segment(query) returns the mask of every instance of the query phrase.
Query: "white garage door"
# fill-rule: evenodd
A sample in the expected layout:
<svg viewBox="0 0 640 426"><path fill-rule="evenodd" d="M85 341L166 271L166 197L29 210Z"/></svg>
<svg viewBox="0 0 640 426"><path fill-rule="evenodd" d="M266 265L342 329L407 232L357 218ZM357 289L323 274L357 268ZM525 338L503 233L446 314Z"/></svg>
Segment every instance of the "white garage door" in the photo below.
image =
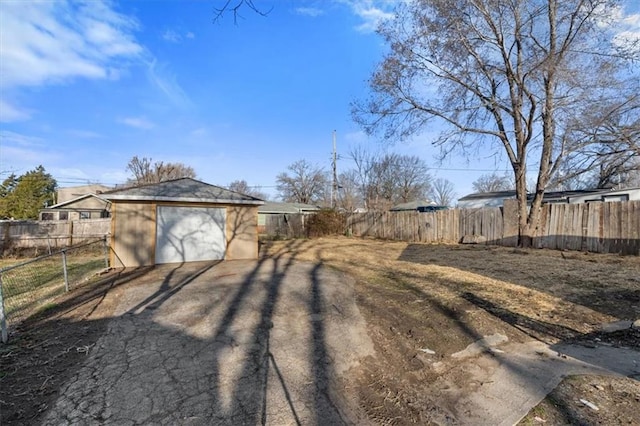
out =
<svg viewBox="0 0 640 426"><path fill-rule="evenodd" d="M224 258L226 243L225 235L226 213L225 208L207 208L159 206L157 210L156 239L156 251L155 260L156 264L209 260L216 260Z"/></svg>

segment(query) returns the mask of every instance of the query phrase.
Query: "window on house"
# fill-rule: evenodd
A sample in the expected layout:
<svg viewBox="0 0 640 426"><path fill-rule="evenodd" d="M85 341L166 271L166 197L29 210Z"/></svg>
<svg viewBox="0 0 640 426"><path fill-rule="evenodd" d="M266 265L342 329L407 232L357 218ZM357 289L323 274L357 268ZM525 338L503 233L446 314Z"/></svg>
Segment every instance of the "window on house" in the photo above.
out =
<svg viewBox="0 0 640 426"><path fill-rule="evenodd" d="M46 212L41 214L41 220L46 221L50 220L54 220L54 214L50 212Z"/></svg>
<svg viewBox="0 0 640 426"><path fill-rule="evenodd" d="M101 213L101 218L109 218L110 216L110 212L108 211L103 210Z"/></svg>
<svg viewBox="0 0 640 426"><path fill-rule="evenodd" d="M90 219L91 217L91 212L81 211L79 215L80 219Z"/></svg>
<svg viewBox="0 0 640 426"><path fill-rule="evenodd" d="M604 197L604 201L609 202L613 202L620 201L618 202L625 201L629 201L629 195L627 194L622 194L618 195L614 195L610 196L605 195Z"/></svg>
<svg viewBox="0 0 640 426"><path fill-rule="evenodd" d="M59 212L59 220L68 220L68 212L64 211L60 211L62 212Z"/></svg>

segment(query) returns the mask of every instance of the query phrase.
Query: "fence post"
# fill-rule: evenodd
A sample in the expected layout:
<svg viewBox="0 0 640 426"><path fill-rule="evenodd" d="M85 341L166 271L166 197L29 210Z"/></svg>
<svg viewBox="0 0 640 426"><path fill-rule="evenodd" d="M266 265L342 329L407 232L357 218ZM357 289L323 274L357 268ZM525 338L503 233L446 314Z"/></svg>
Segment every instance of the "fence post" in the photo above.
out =
<svg viewBox="0 0 640 426"><path fill-rule="evenodd" d="M105 268L108 269L109 267L109 251L107 241L107 236L104 236L103 239L103 250L105 261Z"/></svg>
<svg viewBox="0 0 640 426"><path fill-rule="evenodd" d="M2 342L6 344L8 339L7 326L4 304L3 292L2 287L2 273L0 273L0 322L1 336Z"/></svg>
<svg viewBox="0 0 640 426"><path fill-rule="evenodd" d="M69 292L69 288L68 275L67 266L66 249L64 249L60 252L62 253L63 269L64 280L65 288L65 292Z"/></svg>

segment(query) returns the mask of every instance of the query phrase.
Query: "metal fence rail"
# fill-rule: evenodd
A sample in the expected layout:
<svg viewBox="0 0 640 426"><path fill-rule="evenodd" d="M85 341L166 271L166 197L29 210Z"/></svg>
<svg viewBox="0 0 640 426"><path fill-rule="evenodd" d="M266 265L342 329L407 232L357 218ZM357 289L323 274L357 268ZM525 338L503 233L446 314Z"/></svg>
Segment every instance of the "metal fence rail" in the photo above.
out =
<svg viewBox="0 0 640 426"><path fill-rule="evenodd" d="M7 328L14 326L33 314L47 307L53 300L57 296L89 282L99 271L109 267L107 238L105 237L95 241L62 249L54 253L42 256L0 269L0 325L2 342L6 343L8 337Z"/></svg>

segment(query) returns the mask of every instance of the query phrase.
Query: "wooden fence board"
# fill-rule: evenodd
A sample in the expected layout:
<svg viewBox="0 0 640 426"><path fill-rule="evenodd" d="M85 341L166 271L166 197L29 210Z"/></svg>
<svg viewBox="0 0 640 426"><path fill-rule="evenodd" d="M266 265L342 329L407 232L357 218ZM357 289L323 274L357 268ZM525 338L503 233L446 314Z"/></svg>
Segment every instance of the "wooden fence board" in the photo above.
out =
<svg viewBox="0 0 640 426"><path fill-rule="evenodd" d="M2 228L0 246L2 253L10 249L39 248L60 248L93 240L110 234L110 218L104 219L90 219L74 221L2 221Z"/></svg>
<svg viewBox="0 0 640 426"><path fill-rule="evenodd" d="M409 212L372 212L347 215L347 227L352 235L413 242L434 243L459 243L464 235L484 235L488 244L514 246L517 241L517 203L505 203L504 208L466 209L454 209L429 213ZM547 204L542 207L540 220L534 239L534 247L554 249L582 250L607 253L640 254L640 201L592 203L576 204Z"/></svg>

